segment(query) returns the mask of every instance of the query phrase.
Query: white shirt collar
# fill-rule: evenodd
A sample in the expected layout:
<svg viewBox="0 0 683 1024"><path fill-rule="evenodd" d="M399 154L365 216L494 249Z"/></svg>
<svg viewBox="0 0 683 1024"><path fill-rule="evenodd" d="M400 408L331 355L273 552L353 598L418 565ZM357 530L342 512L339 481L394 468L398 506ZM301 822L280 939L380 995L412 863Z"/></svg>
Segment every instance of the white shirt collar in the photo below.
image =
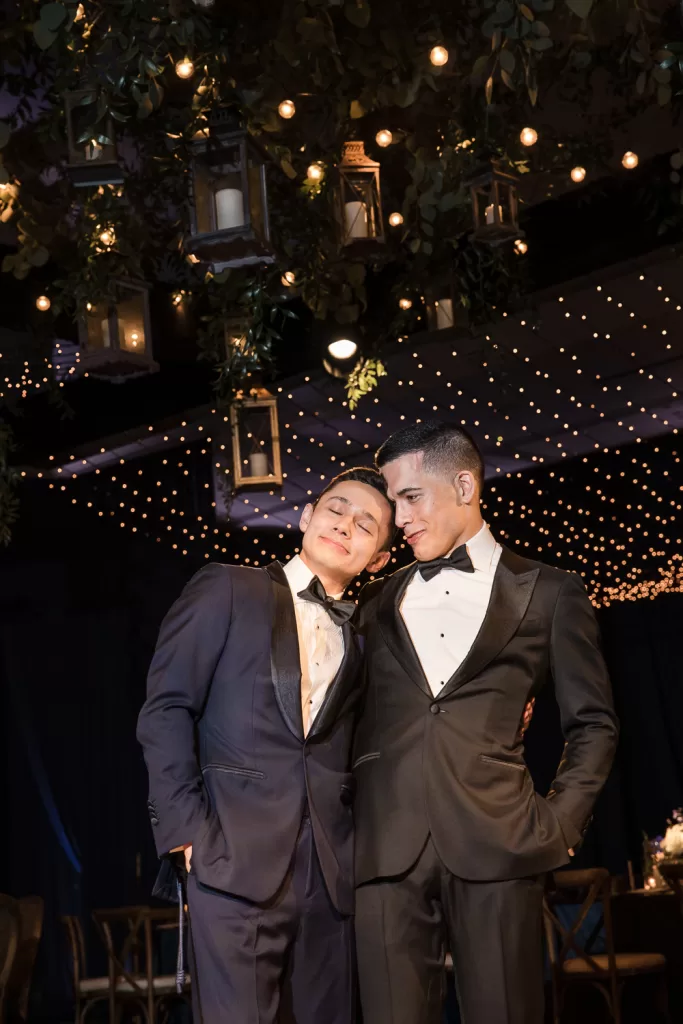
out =
<svg viewBox="0 0 683 1024"><path fill-rule="evenodd" d="M300 592L307 587L315 575L299 555L295 555L290 561L285 564L283 568L293 595L296 598ZM331 595L335 600L339 599L342 595Z"/></svg>
<svg viewBox="0 0 683 1024"><path fill-rule="evenodd" d="M491 572L494 557L499 547L498 543L493 536L488 525L484 522L477 534L466 543L467 550L476 571Z"/></svg>

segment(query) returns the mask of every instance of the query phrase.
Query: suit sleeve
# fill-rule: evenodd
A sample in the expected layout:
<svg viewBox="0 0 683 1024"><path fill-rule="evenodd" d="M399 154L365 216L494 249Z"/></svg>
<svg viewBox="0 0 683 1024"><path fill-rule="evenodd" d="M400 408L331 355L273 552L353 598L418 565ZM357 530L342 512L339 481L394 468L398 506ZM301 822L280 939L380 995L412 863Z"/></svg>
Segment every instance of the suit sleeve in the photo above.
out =
<svg viewBox="0 0 683 1024"><path fill-rule="evenodd" d="M203 711L216 667L222 653L229 633L232 605L232 582L229 568L218 563L205 567L193 577L163 620L155 652L148 675L147 698L138 719L137 736L142 746L149 775L149 796L148 807L158 854L162 856L177 847L192 843L206 821L209 809L198 760L195 737L195 725Z"/></svg>
<svg viewBox="0 0 683 1024"><path fill-rule="evenodd" d="M618 724L613 705L610 682L601 650L598 623L580 577L572 574L563 582L554 611L551 642L551 666L565 744L563 755L549 794L553 809L557 815L569 847L577 845L581 840L590 822L593 807L610 771L618 739Z"/></svg>

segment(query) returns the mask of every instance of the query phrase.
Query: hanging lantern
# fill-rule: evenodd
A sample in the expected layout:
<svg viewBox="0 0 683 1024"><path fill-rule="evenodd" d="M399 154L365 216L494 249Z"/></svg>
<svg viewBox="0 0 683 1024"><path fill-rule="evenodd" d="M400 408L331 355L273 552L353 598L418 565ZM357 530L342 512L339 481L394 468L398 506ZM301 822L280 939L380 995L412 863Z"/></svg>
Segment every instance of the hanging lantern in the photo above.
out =
<svg viewBox="0 0 683 1024"><path fill-rule="evenodd" d="M247 396L238 395L230 410L230 421L232 440L233 468L233 485L235 490L247 486L272 488L281 486L283 481L277 407L277 399L264 388L251 389Z"/></svg>
<svg viewBox="0 0 683 1024"><path fill-rule="evenodd" d="M385 240L382 215L380 181L380 164L365 155L363 140L345 142L342 159L337 169L339 177L338 196L338 218L340 226L341 242L343 246L363 247L372 244L383 244Z"/></svg>
<svg viewBox="0 0 683 1024"><path fill-rule="evenodd" d="M101 379L119 382L156 371L160 368L152 357L148 289L147 285L122 280L116 284L117 299L110 303L88 304L86 314L79 323L79 331L81 346L80 371Z"/></svg>
<svg viewBox="0 0 683 1024"><path fill-rule="evenodd" d="M96 101L95 93L89 89L65 93L65 105L68 151L67 172L73 184L79 187L94 187L107 184L121 184L124 180L123 172L118 162L114 136L113 122L109 118L103 125L99 123L94 129L88 129L92 122L93 105Z"/></svg>
<svg viewBox="0 0 683 1024"><path fill-rule="evenodd" d="M193 141L193 162L191 208L191 234L185 243L185 252L210 264L214 274L231 267L273 262L275 257L271 244L266 189L266 156L248 135L230 111L218 111L210 120L208 128L198 134Z"/></svg>
<svg viewBox="0 0 683 1024"><path fill-rule="evenodd" d="M225 350L226 358L234 356L236 352L246 355L249 344L249 335L250 325L249 318L243 314L233 314L225 317L224 324Z"/></svg>
<svg viewBox="0 0 683 1024"><path fill-rule="evenodd" d="M517 179L515 175L501 169L499 162L493 159L477 171L467 183L470 190L474 220L474 237L484 242L495 245L520 237L518 214Z"/></svg>

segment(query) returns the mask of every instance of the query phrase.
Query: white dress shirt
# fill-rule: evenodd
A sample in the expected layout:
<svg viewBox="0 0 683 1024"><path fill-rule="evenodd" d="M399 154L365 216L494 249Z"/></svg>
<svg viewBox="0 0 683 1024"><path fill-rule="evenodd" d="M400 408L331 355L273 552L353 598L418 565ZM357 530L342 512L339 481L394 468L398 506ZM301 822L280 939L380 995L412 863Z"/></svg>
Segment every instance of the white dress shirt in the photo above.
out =
<svg viewBox="0 0 683 1024"><path fill-rule="evenodd" d="M461 665L468 653L482 625L490 600L495 572L502 550L485 523L481 530L465 545L475 570L473 574L456 569L445 569L426 582L417 570L406 590L400 610L430 687L435 697Z"/></svg>
<svg viewBox="0 0 683 1024"><path fill-rule="evenodd" d="M344 643L342 629L333 622L328 613L322 606L299 598L298 593L307 587L314 575L297 554L283 567L293 596L297 627L301 666L301 696L304 731L306 735L320 709L328 689L340 666L344 655ZM343 595L329 595L338 600Z"/></svg>

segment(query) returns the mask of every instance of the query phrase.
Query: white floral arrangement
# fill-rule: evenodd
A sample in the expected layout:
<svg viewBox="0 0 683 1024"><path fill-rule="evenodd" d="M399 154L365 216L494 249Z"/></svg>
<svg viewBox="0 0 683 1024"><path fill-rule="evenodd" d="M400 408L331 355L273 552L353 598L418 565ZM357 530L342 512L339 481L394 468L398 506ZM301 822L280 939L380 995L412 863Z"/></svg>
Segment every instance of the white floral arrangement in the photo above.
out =
<svg viewBox="0 0 683 1024"><path fill-rule="evenodd" d="M683 858L683 808L680 808L673 812L672 818L664 836L660 843L660 849L666 859L674 859Z"/></svg>
<svg viewBox="0 0 683 1024"><path fill-rule="evenodd" d="M644 853L643 866L645 879L644 884L645 888L651 890L668 889L668 885L660 874L659 864L666 861L683 859L683 807L674 811L667 823L668 826L664 836L657 836L653 840L644 835Z"/></svg>

